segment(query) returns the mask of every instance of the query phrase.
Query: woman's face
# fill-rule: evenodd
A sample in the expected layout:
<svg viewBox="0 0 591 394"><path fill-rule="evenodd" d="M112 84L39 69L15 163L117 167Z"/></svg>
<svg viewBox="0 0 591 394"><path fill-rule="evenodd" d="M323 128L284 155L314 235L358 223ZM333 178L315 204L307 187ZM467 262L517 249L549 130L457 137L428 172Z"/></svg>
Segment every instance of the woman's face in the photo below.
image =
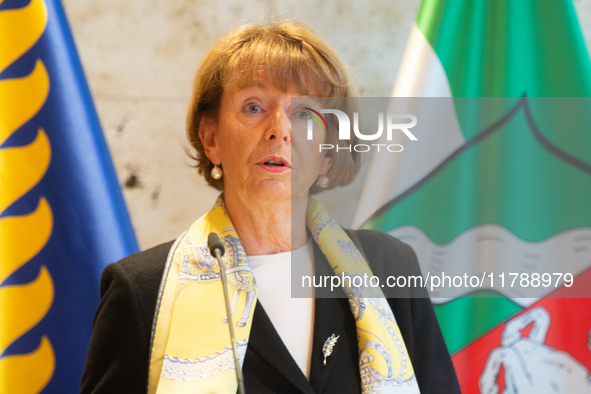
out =
<svg viewBox="0 0 591 394"><path fill-rule="evenodd" d="M291 97L303 97L295 85L290 85L285 92L274 87L267 79L262 72L258 84L235 92L224 93L217 123L204 120L200 132L207 157L215 164L222 164L225 194L236 193L243 199L257 198L257 202L271 203L307 197L309 189L319 176L325 174L332 164L332 160L319 151L319 145L325 141L325 130L314 130L314 140L307 140L306 127L299 127L292 133L292 118L299 121L293 124L306 125L308 114L300 107L307 106L319 110L318 104L311 99L304 99L305 104L292 109Z"/></svg>

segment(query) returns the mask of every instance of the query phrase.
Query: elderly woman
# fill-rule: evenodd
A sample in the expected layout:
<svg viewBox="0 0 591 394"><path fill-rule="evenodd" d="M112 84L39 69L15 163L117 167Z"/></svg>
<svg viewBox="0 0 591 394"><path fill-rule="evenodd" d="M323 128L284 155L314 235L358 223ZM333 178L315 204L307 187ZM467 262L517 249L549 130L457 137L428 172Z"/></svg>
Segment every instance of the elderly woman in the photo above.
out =
<svg viewBox="0 0 591 394"><path fill-rule="evenodd" d="M315 123L313 139L306 138L308 119L321 109L317 97L328 97L336 107L347 111L347 98L356 96L349 75L335 52L321 39L302 24L283 22L269 26L244 26L226 35L208 52L196 72L188 120L187 136L195 150L198 170L210 185L223 192L212 209L176 240L129 257L104 269L101 287L101 302L96 314L90 348L82 383L82 392L129 393L236 393L237 382L219 266L206 245L210 231L220 235L226 250L224 259L231 296L233 322L247 393L459 393L454 370L430 302L422 289L416 294L409 290L407 298L384 299L379 288L370 299L363 290L346 287L339 298L291 298L291 262L310 275L338 275L343 277L374 273L379 276L420 274L413 249L394 238L374 231L344 231L310 194L352 182L359 168L357 153L346 151L329 155L318 152L319 143L339 144L336 128L329 118L324 128ZM353 245L346 255L338 245Z"/></svg>

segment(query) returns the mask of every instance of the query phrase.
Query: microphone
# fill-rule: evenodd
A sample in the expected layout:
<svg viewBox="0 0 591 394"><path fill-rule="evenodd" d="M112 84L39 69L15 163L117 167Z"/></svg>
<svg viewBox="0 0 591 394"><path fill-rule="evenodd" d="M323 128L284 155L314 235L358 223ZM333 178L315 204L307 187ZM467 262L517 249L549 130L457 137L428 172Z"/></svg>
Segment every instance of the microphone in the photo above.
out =
<svg viewBox="0 0 591 394"><path fill-rule="evenodd" d="M211 232L208 236L208 247L214 256L217 258L215 254L216 249L219 250L220 256L218 257L222 257L225 253L225 248L223 243L216 232ZM221 263L220 266L221 268Z"/></svg>
<svg viewBox="0 0 591 394"><path fill-rule="evenodd" d="M238 351L235 336L230 305L229 296L227 292L227 280L225 266L221 259L225 252L225 248L223 243L216 232L211 232L208 236L208 247L212 255L217 259L220 269L220 275L221 277L228 323L233 352L239 394L245 394L243 378L241 367L238 358Z"/></svg>

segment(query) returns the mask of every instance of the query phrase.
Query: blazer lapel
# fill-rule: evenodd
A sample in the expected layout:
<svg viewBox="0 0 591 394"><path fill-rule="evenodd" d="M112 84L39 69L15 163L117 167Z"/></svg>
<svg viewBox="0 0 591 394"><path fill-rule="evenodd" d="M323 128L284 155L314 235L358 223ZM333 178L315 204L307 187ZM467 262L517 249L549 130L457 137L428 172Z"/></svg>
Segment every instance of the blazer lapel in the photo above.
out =
<svg viewBox="0 0 591 394"><path fill-rule="evenodd" d="M252 326L248 344L248 351L253 351L273 367L299 390L303 393L315 393L311 385L287 349L269 318L260 302L257 301L254 312Z"/></svg>
<svg viewBox="0 0 591 394"><path fill-rule="evenodd" d="M341 373L335 365L339 365L343 358L350 360L348 353L351 341L347 337L351 335L350 329L347 335L345 322L346 318L345 313L350 313L347 299L329 298L318 298L323 296L321 288L317 288L317 297L315 301L315 307L313 343L311 366L310 382L316 393L321 393L325 388L330 391L330 387L326 387L327 383L332 374L333 378ZM332 276L334 274L325 257L315 243L315 275L326 276ZM324 360L323 347L326 340L333 334L340 337L333 349L332 354L326 358L326 365L324 365ZM353 341L356 350L356 338Z"/></svg>
<svg viewBox="0 0 591 394"><path fill-rule="evenodd" d="M331 335L340 336L339 340L342 340L344 316L340 307L337 299L329 299L317 298L315 304L315 320L311 364L310 383L316 393L321 393L326 384L328 379L335 364L334 360L338 359L343 343L338 342L334 347L331 355L327 357L325 366L324 361L323 347L325 342Z"/></svg>

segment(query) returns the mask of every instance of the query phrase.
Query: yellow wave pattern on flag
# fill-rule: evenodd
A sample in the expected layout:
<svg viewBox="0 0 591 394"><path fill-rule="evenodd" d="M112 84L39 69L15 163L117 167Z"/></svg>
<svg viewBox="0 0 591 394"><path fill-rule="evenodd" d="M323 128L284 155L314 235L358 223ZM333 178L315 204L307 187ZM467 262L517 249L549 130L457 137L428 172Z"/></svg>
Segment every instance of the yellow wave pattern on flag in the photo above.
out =
<svg viewBox="0 0 591 394"><path fill-rule="evenodd" d="M44 334L37 349L30 353L1 356L8 347L40 322L50 309L54 296L54 287L48 267L41 265L37 278L29 283L14 285L1 285L12 274L27 263L43 249L52 233L53 219L51 208L45 197L41 197L33 213L17 216L6 216L0 219L0 307L0 393L39 393L47 384L53 375L55 367L55 355L50 341ZM49 138L43 129L39 128L33 143L21 146L0 148L0 214L29 191L44 177L51 159L51 148ZM0 146L39 111L47 99L50 83L47 71L42 61L38 59L32 72L26 77L0 80ZM19 9L0 11L0 73L15 62L35 44L44 32L47 24L47 7L43 0L33 0L26 6Z"/></svg>

